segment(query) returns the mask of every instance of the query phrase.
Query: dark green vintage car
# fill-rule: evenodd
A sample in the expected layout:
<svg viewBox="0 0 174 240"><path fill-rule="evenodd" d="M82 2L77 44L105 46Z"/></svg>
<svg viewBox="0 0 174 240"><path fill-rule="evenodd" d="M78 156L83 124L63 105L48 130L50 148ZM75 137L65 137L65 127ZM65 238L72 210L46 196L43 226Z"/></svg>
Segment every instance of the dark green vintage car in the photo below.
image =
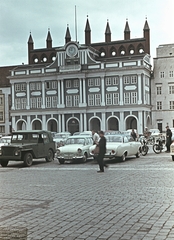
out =
<svg viewBox="0 0 174 240"><path fill-rule="evenodd" d="M54 158L54 155L56 151L56 147L51 132L43 130L38 130L24 131L20 130L22 131L17 131L12 133L11 142L11 144L7 146L2 146L0 150L0 163L2 167L6 167L7 166L9 161L23 161L24 165L28 167L32 165L33 159L44 158L45 158L47 162L51 162Z"/></svg>

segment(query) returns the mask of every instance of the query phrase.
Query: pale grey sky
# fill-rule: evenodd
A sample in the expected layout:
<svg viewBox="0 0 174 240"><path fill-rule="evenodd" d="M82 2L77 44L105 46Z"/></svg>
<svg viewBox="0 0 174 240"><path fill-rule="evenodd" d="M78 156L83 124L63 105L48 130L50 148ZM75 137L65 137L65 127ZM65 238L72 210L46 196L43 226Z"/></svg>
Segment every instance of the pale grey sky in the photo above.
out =
<svg viewBox="0 0 174 240"><path fill-rule="evenodd" d="M79 0L0 0L0 66L8 66L28 63L27 43L30 32L30 30L34 41L34 48L45 48L46 44L46 38L49 27L50 29L53 42L53 47L64 45L65 39L65 35L67 24L69 24L71 39L75 41L75 6L76 4L77 22L77 34L79 43L84 45L84 32L87 15L88 15L91 28L91 37L92 42L101 42L105 39L104 35L107 21L108 18L112 34L112 40L122 40L124 37L124 29L127 18L128 20L131 32L131 38L143 37L143 29L146 17L149 23L151 40L151 62L153 62L153 58L156 57L156 48L161 44L174 43L174 0L103 0L89 0L85 1Z"/></svg>

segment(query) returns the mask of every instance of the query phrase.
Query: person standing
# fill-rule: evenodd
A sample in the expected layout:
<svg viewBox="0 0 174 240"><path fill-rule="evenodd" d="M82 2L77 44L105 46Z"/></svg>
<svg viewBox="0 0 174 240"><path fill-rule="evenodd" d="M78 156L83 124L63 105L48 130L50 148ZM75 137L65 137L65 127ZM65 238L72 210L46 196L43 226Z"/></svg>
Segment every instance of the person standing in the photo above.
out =
<svg viewBox="0 0 174 240"><path fill-rule="evenodd" d="M134 129L132 129L131 136L134 140L135 142L137 138L137 135Z"/></svg>
<svg viewBox="0 0 174 240"><path fill-rule="evenodd" d="M99 132L100 139L97 145L98 145L99 149L99 153L97 159L99 166L100 170L96 172L100 173L104 172L104 167L108 167L108 165L104 163L104 159L103 161L106 151L106 138L104 136L104 132L102 131Z"/></svg>
<svg viewBox="0 0 174 240"><path fill-rule="evenodd" d="M95 130L92 130L92 136L94 144L97 144L98 143L100 138L98 134Z"/></svg>
<svg viewBox="0 0 174 240"><path fill-rule="evenodd" d="M170 147L172 140L172 133L169 127L170 126L166 126L166 145L167 151L165 152L170 152Z"/></svg>

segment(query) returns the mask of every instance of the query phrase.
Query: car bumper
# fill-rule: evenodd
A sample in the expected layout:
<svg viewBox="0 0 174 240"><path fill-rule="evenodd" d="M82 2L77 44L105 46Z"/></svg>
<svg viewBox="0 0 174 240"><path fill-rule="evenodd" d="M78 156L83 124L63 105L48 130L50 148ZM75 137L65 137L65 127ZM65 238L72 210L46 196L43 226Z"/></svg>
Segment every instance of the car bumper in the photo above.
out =
<svg viewBox="0 0 174 240"><path fill-rule="evenodd" d="M57 156L58 161L59 159L66 160L74 160L83 159L83 156Z"/></svg>

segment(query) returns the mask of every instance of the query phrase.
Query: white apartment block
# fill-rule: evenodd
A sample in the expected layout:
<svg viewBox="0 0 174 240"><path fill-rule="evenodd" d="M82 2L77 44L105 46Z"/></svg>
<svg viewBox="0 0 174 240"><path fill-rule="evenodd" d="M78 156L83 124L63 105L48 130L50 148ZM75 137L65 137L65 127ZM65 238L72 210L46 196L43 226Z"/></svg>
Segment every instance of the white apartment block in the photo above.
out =
<svg viewBox="0 0 174 240"><path fill-rule="evenodd" d="M165 128L167 124L170 127L174 127L174 44L166 44L164 45L159 45L159 46L156 53L157 55L155 59L154 57L154 76L151 81L151 93L152 113L152 127L154 128L158 128L162 133L166 130Z"/></svg>

